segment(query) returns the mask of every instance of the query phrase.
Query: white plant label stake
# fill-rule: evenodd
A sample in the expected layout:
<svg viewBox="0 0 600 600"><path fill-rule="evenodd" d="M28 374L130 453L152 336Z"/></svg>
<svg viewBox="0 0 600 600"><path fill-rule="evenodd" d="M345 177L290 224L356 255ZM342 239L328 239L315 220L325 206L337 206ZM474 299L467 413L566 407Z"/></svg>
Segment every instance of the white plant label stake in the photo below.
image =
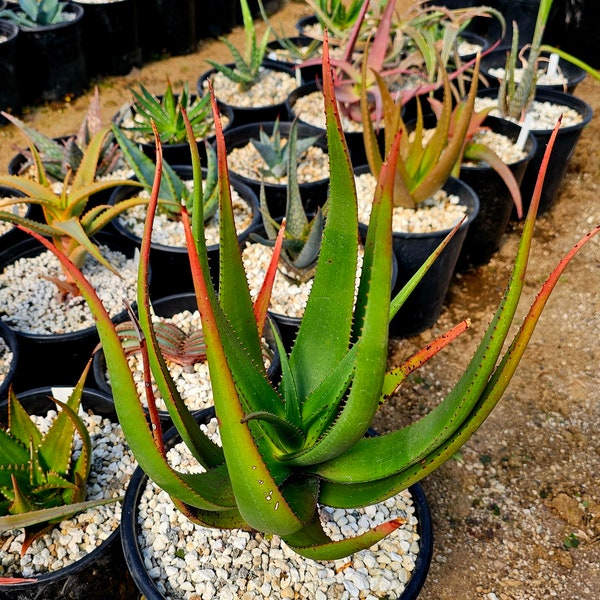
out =
<svg viewBox="0 0 600 600"><path fill-rule="evenodd" d="M524 150L525 144L531 128L533 117L531 113L527 113L521 126L521 130L517 139L516 143L516 147L520 150Z"/></svg>

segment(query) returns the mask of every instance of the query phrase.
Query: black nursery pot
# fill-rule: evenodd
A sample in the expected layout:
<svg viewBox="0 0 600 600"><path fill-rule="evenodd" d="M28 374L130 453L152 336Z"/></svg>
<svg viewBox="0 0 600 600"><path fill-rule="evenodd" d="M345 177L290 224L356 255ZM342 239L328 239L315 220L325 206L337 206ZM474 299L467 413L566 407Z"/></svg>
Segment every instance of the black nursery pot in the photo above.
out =
<svg viewBox="0 0 600 600"><path fill-rule="evenodd" d="M542 190L538 213L543 213L551 209L558 197L563 179L567 170L568 164L584 127L589 123L593 115L593 109L586 102L569 94L552 90L538 90L535 95L536 101L566 106L575 110L582 116L582 122L569 126L560 128L549 160L548 167ZM523 210L525 215L530 204L543 158L543 154L551 136L552 130L531 130L537 142L537 150L528 165L521 184L521 191L523 199ZM497 90L481 90L478 95L482 97L496 97Z"/></svg>
<svg viewBox="0 0 600 600"><path fill-rule="evenodd" d="M83 30L83 44L89 77L94 77L98 75L127 75L133 67L142 67L142 56L139 40L138 31L137 0L115 0L99 3L86 0L77 0L84 7Z"/></svg>
<svg viewBox="0 0 600 600"><path fill-rule="evenodd" d="M538 84L536 90L553 90L573 94L578 84L582 82L586 76L586 72L579 67L559 57L558 67L560 71L567 80L566 86L559 84L546 85ZM500 83L500 79L489 73L490 70L500 68L504 69L506 60L506 49L499 49L491 52L481 58L480 71L488 80L490 87L499 87ZM545 52L540 55L545 59L549 57L549 53ZM540 67L545 66L541 62Z"/></svg>
<svg viewBox="0 0 600 600"><path fill-rule="evenodd" d="M61 100L66 95L80 96L87 82L86 64L82 41L83 21L84 11L82 7L71 2L67 4L65 12L73 14L74 18L69 21L57 24L33 28L21 27L18 38L19 58L18 69L21 86L21 95L23 102L31 103L38 100L49 101Z"/></svg>
<svg viewBox="0 0 600 600"><path fill-rule="evenodd" d="M187 248L168 246L152 242L150 256L150 264L152 272L150 290L152 298L159 298L180 293L190 292L194 290L188 255ZM253 191L233 174L230 178L231 185L252 209L252 223L247 230L238 235L238 240L242 243L259 222L260 216L257 198ZM207 247L211 276L214 282L218 282L219 244L214 244ZM113 191L109 203L115 204L138 193L140 188L132 186L119 186ZM117 218L112 223L115 230L131 243L137 247L141 246L141 239L135 235ZM192 180L192 167L186 166L174 166L174 171L184 180Z"/></svg>
<svg viewBox="0 0 600 600"><path fill-rule="evenodd" d="M147 483L148 479L141 469L137 468L132 477L126 493L121 519L121 536L125 560L129 570L140 592L146 600L164 600L164 597L153 580L148 573L138 540L138 505ZM419 552L411 576L398 600L416 600L425 582L433 553L433 529L430 508L421 484L417 483L408 488L411 494L418 524L419 544ZM165 446L169 449L181 440L174 428L165 433ZM206 424L215 416L212 408L197 414L196 421L201 424Z"/></svg>
<svg viewBox="0 0 600 600"><path fill-rule="evenodd" d="M443 189L448 193L458 196L461 204L467 206L467 218L407 300L390 323L390 336L403 338L413 336L433 326L440 315L465 237L469 227L479 212L479 199L473 190L460 180L450 177ZM393 232L393 250L398 263L398 275L394 293L398 292L403 287L450 232L450 228L439 232L416 233ZM366 232L366 226L361 225L361 231Z"/></svg>
<svg viewBox="0 0 600 600"><path fill-rule="evenodd" d="M50 385L75 385L99 340L96 327L92 326L78 331L60 334L37 334L18 331L11 327L17 338L20 350L19 368L14 379L14 385L19 389ZM0 253L0 271L16 260L41 254L45 249L37 240L27 239ZM126 240L101 232L96 238L98 243L107 245L122 252L129 257L133 256L135 247ZM116 321L121 320L127 315L124 311L112 319Z"/></svg>
<svg viewBox="0 0 600 600"><path fill-rule="evenodd" d="M0 43L0 80L2 83L0 86L0 110L15 113L20 111L21 105L21 99L19 90L17 62L18 50L18 38L19 30L18 26L8 20L0 19L0 36L4 36L8 39ZM6 124L9 121L0 115L0 125Z"/></svg>
<svg viewBox="0 0 600 600"><path fill-rule="evenodd" d="M260 198L261 185L264 185L265 193L270 214L274 218L283 217L285 213L287 194L287 184L262 183L258 180L247 177L235 172L234 168L230 166L231 171L244 183L253 190L256 196ZM271 136L275 126L275 122L262 122L232 128L225 133L224 137L228 155L233 149L244 147L253 139L258 140L261 130ZM307 213L313 213L326 202L329 177L323 179L299 184L300 192L304 208ZM323 132L317 132L312 128L299 123L297 129L298 139L319 135L319 139L313 145L320 147L327 156L327 144ZM290 122L280 121L279 126L279 131L282 137L288 138L291 126Z"/></svg>
<svg viewBox="0 0 600 600"><path fill-rule="evenodd" d="M152 307L155 314L160 317L168 318L178 313L185 311L193 312L197 310L197 303L195 293L183 293L164 297L152 302ZM266 323L263 334L266 342L272 353L270 365L266 373L272 382L276 382L280 374L280 359L276 344L274 330L278 328L270 318ZM112 389L106 379L106 358L101 347L94 355L92 366L94 382L98 388L110 397L112 403ZM159 417L164 431L173 425L168 411L159 411Z"/></svg>
<svg viewBox="0 0 600 600"><path fill-rule="evenodd" d="M215 95L220 104L231 108L236 127L252 123L274 121L278 118L283 121L287 113L285 101L277 103L254 107L235 106L224 102L218 97L218 89L215 89ZM203 83L217 71L213 68L206 71L197 80L196 88L199 95L204 95L208 92ZM294 69L281 65L265 64L264 68L276 71L284 72L294 77ZM235 65L231 62L228 66L233 68ZM270 101L266 97L265 101Z"/></svg>
<svg viewBox="0 0 600 600"><path fill-rule="evenodd" d="M459 179L475 190L480 202L479 213L470 225L457 264L457 270L461 271L479 266L487 263L498 249L514 208L514 201L505 183L497 173L487 165L476 165L472 166L461 166ZM537 143L534 136L529 133L524 149L527 155L520 160L508 165L518 184L522 181L528 164L537 151ZM520 127L512 122L494 117L488 116L483 124L494 132L508 137L512 142L516 142L520 133Z"/></svg>
<svg viewBox="0 0 600 600"><path fill-rule="evenodd" d="M19 354L18 343L16 336L5 324L0 321L0 337L8 349L12 354L12 358L7 372L4 378L0 382L0 402L3 402L7 397L9 388L14 378L18 365Z"/></svg>
<svg viewBox="0 0 600 600"><path fill-rule="evenodd" d="M169 54L174 56L188 54L195 51L197 43L196 30L196 0L142 0L138 14L138 26L143 56L144 60L149 60L163 54Z"/></svg>
<svg viewBox="0 0 600 600"><path fill-rule="evenodd" d="M60 570L35 576L35 581L10 585L0 585L0 600L33 600L46 599L83 600L104 600L108 598L116 600L129 600L135 597L135 584L126 567L120 537L120 528L117 528L100 546L76 562ZM48 410L56 408L56 404L48 398L56 393L49 387L43 387L18 394L19 399L29 414L46 414ZM81 399L83 408L103 417L116 420L116 414L112 403L101 391L85 388ZM3 402L0 406L0 423L7 424L7 403Z"/></svg>

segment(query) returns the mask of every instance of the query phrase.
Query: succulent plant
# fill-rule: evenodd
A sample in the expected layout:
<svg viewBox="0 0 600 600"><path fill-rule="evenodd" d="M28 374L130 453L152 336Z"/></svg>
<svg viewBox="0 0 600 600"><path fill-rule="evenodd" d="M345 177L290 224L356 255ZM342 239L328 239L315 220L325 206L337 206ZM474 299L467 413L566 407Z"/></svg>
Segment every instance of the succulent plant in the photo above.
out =
<svg viewBox="0 0 600 600"><path fill-rule="evenodd" d="M135 100L133 106L134 116L133 125L119 125L125 131L146 139L153 139L152 121L155 123L164 144L174 144L186 142L186 130L180 109L184 108L192 125L195 139L203 139L210 135L213 127L212 114L209 96L196 98L190 96L187 81L183 87L179 100L175 97L171 83L168 79L165 94L160 97L152 94L141 84L139 92L132 90ZM124 117L133 111L128 104L117 121L122 123Z"/></svg>
<svg viewBox="0 0 600 600"><path fill-rule="evenodd" d="M91 360L65 403L55 398L51 398L60 410L46 433L41 432L21 404L13 390L9 391L8 406L8 429L0 428L0 532L25 527L26 537L22 547L23 554L34 539L44 532L48 525L62 520L82 510L117 500L85 501L87 480L90 472L92 456L91 440L85 425L78 413L84 384L90 366ZM76 434L81 438L82 448L77 458L73 459L73 441Z"/></svg>
<svg viewBox="0 0 600 600"><path fill-rule="evenodd" d="M318 20L324 30L326 29L334 36L341 38L351 29L357 20L360 12L364 4L369 4L369 1L359 0L351 0L349 3L342 0L307 0L307 4L313 9Z"/></svg>
<svg viewBox="0 0 600 600"><path fill-rule="evenodd" d="M245 36L245 46L242 54L228 38L224 37L219 38L229 49L233 57L235 64L234 68L211 60L206 61L219 72L223 73L227 78L239 84L242 90L248 89L258 80L261 66L265 56L271 28L267 28L259 42L257 42L255 25L252 16L247 0L240 0Z"/></svg>
<svg viewBox="0 0 600 600"><path fill-rule="evenodd" d="M297 163L295 159L297 146L297 127L298 121L294 120L290 129L288 141L286 146L288 150L286 160L288 176L286 193L285 228L283 244L279 260L282 265L281 272L291 281L299 284L307 281L314 276L322 239L324 223L324 215L320 208L310 221L305 212L302 202L297 177ZM270 216L264 188L261 189L260 204L267 239L261 237L256 234L250 236L253 240L265 245L274 246L281 226Z"/></svg>
<svg viewBox="0 0 600 600"><path fill-rule="evenodd" d="M258 152L266 164L268 168L260 168L261 173L266 176L271 176L277 179L281 179L287 175L292 164L296 168L298 159L317 141L319 136L311 136L305 137L300 140L297 139L297 124L295 120L293 126L295 137L295 142L293 150L289 138L285 142L282 138L279 128L279 120L278 117L274 123L273 130L271 135L267 134L261 127L258 140L252 138L251 142Z"/></svg>
<svg viewBox="0 0 600 600"><path fill-rule="evenodd" d="M119 185L132 184L129 180L115 180L95 181L96 166L109 130L105 129L94 134L82 158L77 172L68 176L60 186L61 190L57 192L53 184L47 175L35 145L30 144L30 150L37 173L37 181L17 175L0 176L0 185L15 189L26 196L0 199L0 220L7 221L30 229L51 238L54 244L67 254L73 262L79 266L83 264L88 253L109 269L114 269L102 255L98 247L91 238L119 214L131 206L148 201L137 197L114 206L100 205L88 209L89 200L92 195ZM43 209L44 223L17 215L7 209L19 201L39 205ZM70 282L67 276L67 289Z"/></svg>
<svg viewBox="0 0 600 600"><path fill-rule="evenodd" d="M233 223L223 136L217 123L217 140L220 170L221 264L218 296L211 280L201 224L201 204L195 205L191 225L183 212L205 340L222 446L215 443L198 426L174 389L156 344L147 294L148 259L153 210L149 210L140 268L138 311L141 331L147 344L147 360L179 433L205 471L192 474L181 473L167 462L158 421L148 427L118 335L91 287L63 255L60 259L71 271L96 316L119 415L126 436L141 467L191 520L209 527L247 529L280 536L287 545L302 555L317 560L341 558L375 543L400 526L395 519L354 538L332 541L323 530L319 517L318 506L346 508L369 505L392 496L433 471L456 453L478 428L504 393L522 356L548 296L569 260L600 227L593 230L564 258L546 282L512 341L506 346L524 283L541 183L537 190L525 225L509 287L469 364L448 396L426 416L398 430L375 437L365 436L379 407L413 371L467 327L464 323L388 372L388 323L436 256L430 258L399 294L390 301L392 258L392 199L399 148L397 135L380 175L369 225L359 288L355 289L358 240L358 221L353 173L335 105L325 37L324 91L331 173L329 203L317 269L304 317L289 356L278 341L282 364L282 380L274 388L261 365L259 320L251 301ZM153 190L151 209L157 207L158 183ZM161 171L160 144L157 153L157 173ZM266 310L261 300L258 312Z"/></svg>
<svg viewBox="0 0 600 600"><path fill-rule="evenodd" d="M63 11L68 3L57 0L18 0L19 11L6 10L0 11L0 18L8 18L20 26L32 28L60 23L64 21Z"/></svg>
<svg viewBox="0 0 600 600"><path fill-rule="evenodd" d="M30 145L35 145L46 173L53 179L62 182L71 173L75 173L79 168L83 156L93 136L103 129L100 108L99 91L96 87L87 112L81 124L77 134L58 141L44 135L14 116L3 112L2 115L20 129L26 136ZM101 149L96 167L96 178L104 177L120 166L122 162L121 152L112 135L107 135ZM22 165L22 171L31 165L33 159L30 151L25 149L21 151L28 160Z"/></svg>

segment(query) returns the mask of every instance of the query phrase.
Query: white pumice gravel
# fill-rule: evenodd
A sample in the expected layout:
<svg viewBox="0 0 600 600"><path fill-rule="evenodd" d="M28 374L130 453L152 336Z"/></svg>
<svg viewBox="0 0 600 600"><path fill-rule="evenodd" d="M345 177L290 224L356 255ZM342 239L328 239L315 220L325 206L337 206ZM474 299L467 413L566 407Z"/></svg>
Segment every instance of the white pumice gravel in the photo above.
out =
<svg viewBox="0 0 600 600"><path fill-rule="evenodd" d="M69 295L64 302L59 299L58 289L47 277L56 277L64 280L64 275L57 258L48 250L34 257L22 258L6 267L0 275L0 318L14 330L40 335L61 334L92 327L95 323L83 297ZM124 300L135 303L137 282L137 262L135 258L129 259L120 252L101 246L101 252L122 277L113 274L89 255L83 267L83 273L96 290L102 302L113 317L124 310Z"/></svg>
<svg viewBox="0 0 600 600"><path fill-rule="evenodd" d="M167 359L166 364L177 388L187 407L191 410L200 410L214 406L208 362L199 362L190 367L184 367ZM178 326L184 333L189 334L201 328L200 312L196 311L184 311L175 314L170 318L153 316L153 321L172 323ZM140 355L136 353L127 358L135 381L139 396L144 406L147 406L143 373L143 365ZM167 411L165 403L153 379L152 387L155 397L157 409L161 411ZM268 370L270 364L270 357L265 350L265 366ZM110 382L109 373L105 372L106 381Z"/></svg>
<svg viewBox="0 0 600 600"><path fill-rule="evenodd" d="M297 98L292 107L292 111L301 121L325 130L326 125L324 107L324 99L322 91L318 90L299 97ZM362 123L350 119L343 114L340 114L343 129L345 133L354 132L362 132L363 128Z"/></svg>
<svg viewBox="0 0 600 600"><path fill-rule="evenodd" d="M12 360L13 360L13 353L10 349L4 338L0 337L0 384L1 386L9 372Z"/></svg>
<svg viewBox="0 0 600 600"><path fill-rule="evenodd" d="M53 529L33 542L21 558L20 551L24 536L22 530L12 530L0 535L0 577L19 576L28 577L43 573L55 571L69 565L85 556L106 540L119 525L121 512L121 502L117 502L89 509L59 523ZM91 472L88 481L87 500L123 497L128 482L136 466L134 459L126 444L120 425L96 415L91 415L80 411L91 438L93 451ZM56 415L56 411L49 411L45 417L32 417L39 428L46 431ZM75 435L74 445L76 458L81 448L81 440Z"/></svg>
<svg viewBox="0 0 600 600"><path fill-rule="evenodd" d="M559 69L552 75L548 74L546 68L540 68L537 72L537 76L536 85L559 85L566 86L568 83L568 79ZM503 81L505 78L506 72L504 68L501 67L489 69L489 74L498 79ZM522 79L525 69L523 68L516 68L514 71L514 79L515 83L519 83Z"/></svg>
<svg viewBox="0 0 600 600"><path fill-rule="evenodd" d="M287 175L277 178L269 174L263 174L260 169L268 169L267 164L251 142L246 145L234 148L228 154L228 165L232 172L250 179L272 184L287 185ZM297 165L297 171L298 183L302 184L322 180L329 177L329 165L328 156L322 148L312 145L299 158ZM281 137L282 146L287 142L287 138Z"/></svg>
<svg viewBox="0 0 600 600"><path fill-rule="evenodd" d="M152 234L152 242L160 245L182 248L186 247L184 227L181 219L174 219L164 211L158 210L155 216ZM120 223L129 230L132 234L141 239L143 235L147 210L145 205L138 205L127 210L118 218ZM252 211L250 206L233 187L231 193L236 231L240 234L252 224ZM209 219L204 228L207 245L219 244L219 211ZM144 191L139 194L141 198L149 194ZM190 187L192 183L186 182Z"/></svg>
<svg viewBox="0 0 600 600"><path fill-rule="evenodd" d="M246 108L253 108L273 105L285 102L288 96L297 86L296 78L288 73L261 67L258 81L246 90L242 90L239 84L232 81L218 71L210 76L217 99L233 107ZM208 92L208 81L203 81L203 88Z"/></svg>
<svg viewBox="0 0 600 600"><path fill-rule="evenodd" d="M322 508L319 513L325 529L335 539L356 535L376 525L397 517L406 520L405 524L378 544L344 559L333 561L312 561L300 557L287 547L277 535L265 536L238 530L209 529L193 524L177 510L166 493L149 481L140 499L138 518L138 539L147 570L166 600L196 600L200 598L245 599L313 598L323 600L339 600L351 598L399 598L414 569L419 548L416 518L410 492L404 491L387 501L361 509L346 510ZM182 472L198 472L202 470L182 443L168 452L170 463ZM216 421L212 420L206 429L214 440L218 434Z"/></svg>
<svg viewBox="0 0 600 600"><path fill-rule="evenodd" d="M303 315L313 283L312 279L300 284L293 283L278 269L274 283L269 308L272 313L300 319ZM242 252L242 258L247 277L251 297L253 300L257 297L265 277L272 255L273 249L258 243L248 242ZM362 247L358 259L357 283L360 276L360 270L362 266Z"/></svg>
<svg viewBox="0 0 600 600"><path fill-rule="evenodd" d="M421 203L416 209L400 207L393 207L393 231L408 233L425 233L450 229L462 219L467 212L467 208L459 203L459 198L440 190L431 198ZM371 208L376 186L376 180L370 172L355 176L357 190L359 221L364 224L368 224Z"/></svg>
<svg viewBox="0 0 600 600"><path fill-rule="evenodd" d="M517 162L526 157L526 152L518 147L510 138L502 134L485 129L473 135L472 142L482 144L490 149L501 159L503 163L509 165ZM475 166L482 163L473 163L465 160L462 166Z"/></svg>
<svg viewBox="0 0 600 600"><path fill-rule="evenodd" d="M549 102L542 102L534 100L528 112L532 119L531 130L549 130L553 129L559 118L562 114L561 128L575 125L583 121L582 116L575 110L567 106L554 104ZM494 107L490 114L499 117L503 118L499 111L495 108L498 105L497 98L491 97L481 98L477 97L475 103L475 110L478 112L490 107Z"/></svg>

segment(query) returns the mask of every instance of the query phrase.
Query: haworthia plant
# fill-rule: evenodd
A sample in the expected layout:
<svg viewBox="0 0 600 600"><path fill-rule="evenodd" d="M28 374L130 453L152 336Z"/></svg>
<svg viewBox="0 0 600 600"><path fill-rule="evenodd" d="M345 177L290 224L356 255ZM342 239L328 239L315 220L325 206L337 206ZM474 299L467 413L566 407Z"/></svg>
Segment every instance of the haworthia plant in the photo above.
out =
<svg viewBox="0 0 600 600"><path fill-rule="evenodd" d="M358 221L353 172L341 131L325 41L324 91L331 173L328 213L313 287L297 337L288 355L279 340L282 368L281 382L273 388L262 367L259 332L235 235L223 136L216 126L220 170L221 262L218 296L210 279L198 191L191 225L184 212L198 304L200 308L222 447L210 440L198 427L173 386L155 341L147 292L147 258L152 221L150 210L140 266L139 318L150 366L181 437L206 471L185 475L167 463L157 420L148 428L119 338L104 309L91 288L63 256L62 261L76 279L96 316L122 426L138 463L192 520L210 527L238 527L278 535L299 554L316 560L343 557L373 544L400 526L393 520L357 537L333 542L325 533L319 519L318 506L353 507L368 505L390 497L427 475L453 455L481 424L505 391L551 290L566 264L597 228L566 257L544 285L523 324L502 356L524 282L541 185L537 188L505 295L473 358L449 395L429 414L404 428L371 439L365 436L379 407L409 375L466 327L464 323L390 372L387 367L388 323L426 268L422 269L390 303L392 256L392 196L400 143L397 136L382 167L369 224L359 287L355 290ZM161 166L159 150L152 206L156 207Z"/></svg>

